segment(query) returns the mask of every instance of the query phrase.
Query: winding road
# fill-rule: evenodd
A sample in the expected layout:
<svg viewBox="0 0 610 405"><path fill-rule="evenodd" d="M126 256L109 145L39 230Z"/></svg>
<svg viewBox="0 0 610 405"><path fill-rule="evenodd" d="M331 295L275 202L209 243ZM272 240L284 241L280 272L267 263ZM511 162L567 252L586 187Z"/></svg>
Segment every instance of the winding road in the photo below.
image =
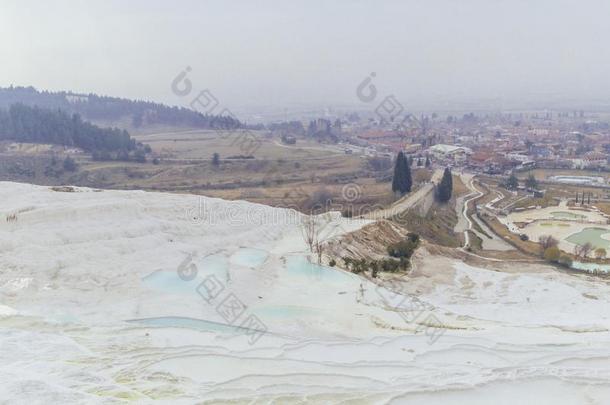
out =
<svg viewBox="0 0 610 405"><path fill-rule="evenodd" d="M467 214L468 210L468 206L471 201L485 194L475 187L473 181L473 175L468 175L462 174L461 179L472 192L463 197L463 207L461 211L462 220L460 220L454 229L455 232L463 232L465 242L463 248L465 249L471 246L469 230L473 232L482 240L482 246L483 250L492 250L505 251L514 250L515 248L503 240L490 229L481 221L477 219L475 215L471 218ZM487 235L483 234L474 227L472 221L476 221L478 227L484 231Z"/></svg>
<svg viewBox="0 0 610 405"><path fill-rule="evenodd" d="M430 181L424 184L414 192L404 196L394 203L388 208L372 212L362 216L365 219L379 220L380 219L386 219L410 209L415 206L418 202L434 189L436 183L440 182L443 174L443 170L437 169L434 172Z"/></svg>

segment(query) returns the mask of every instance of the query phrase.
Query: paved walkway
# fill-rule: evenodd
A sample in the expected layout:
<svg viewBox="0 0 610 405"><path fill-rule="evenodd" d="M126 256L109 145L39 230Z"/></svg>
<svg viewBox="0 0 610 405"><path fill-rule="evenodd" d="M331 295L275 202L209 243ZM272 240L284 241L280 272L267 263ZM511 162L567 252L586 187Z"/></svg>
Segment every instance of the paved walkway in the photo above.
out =
<svg viewBox="0 0 610 405"><path fill-rule="evenodd" d="M468 226L463 230L465 241L464 248L470 247L470 236L468 230L474 232L482 241L482 250L488 250L507 251L516 249L511 245L503 240L490 229L475 215L472 216L472 219L467 215L468 205L471 201L483 195L483 192L477 189L473 183L473 176L469 175L461 175L462 180L472 192L464 197L463 208L461 214ZM473 219L481 229L490 236L490 237L478 231L473 225L472 221ZM456 229L462 230L464 227L464 221L458 221L455 228Z"/></svg>
<svg viewBox="0 0 610 405"><path fill-rule="evenodd" d="M443 172L442 170L436 170L433 174L430 182L424 184L418 189L415 192L408 194L397 201L389 208L375 211L364 215L363 218L375 220L386 219L408 210L418 203L428 193L432 191L436 183L442 178Z"/></svg>

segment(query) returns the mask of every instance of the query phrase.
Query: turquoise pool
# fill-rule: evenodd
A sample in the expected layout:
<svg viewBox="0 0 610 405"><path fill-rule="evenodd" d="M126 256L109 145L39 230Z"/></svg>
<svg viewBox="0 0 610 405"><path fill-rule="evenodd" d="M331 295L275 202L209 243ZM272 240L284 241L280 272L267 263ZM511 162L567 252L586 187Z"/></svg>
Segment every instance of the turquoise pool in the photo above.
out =
<svg viewBox="0 0 610 405"><path fill-rule="evenodd" d="M579 220L582 220L587 218L585 215L579 214L573 212L565 211L557 211L555 212L551 212L551 216L555 219Z"/></svg>
<svg viewBox="0 0 610 405"><path fill-rule="evenodd" d="M286 263L286 273L292 276L327 282L342 283L354 282L357 278L356 276L336 269L316 264L310 262L307 257L301 256L288 256Z"/></svg>
<svg viewBox="0 0 610 405"><path fill-rule="evenodd" d="M572 243L581 245L586 243L590 243L596 248L603 248L607 250L610 249L610 240L602 238L602 235L607 235L606 238L610 237L610 229L606 228L594 227L586 228L579 232L571 235L565 240Z"/></svg>
<svg viewBox="0 0 610 405"><path fill-rule="evenodd" d="M259 267L267 260L268 254L265 250L250 248L241 248L232 255L230 259L231 263L246 267L255 268Z"/></svg>
<svg viewBox="0 0 610 405"><path fill-rule="evenodd" d="M306 307L290 305L276 305L274 306L269 306L259 307L254 310L255 313L262 318L287 319L297 319L302 317L311 316L315 316L320 313L315 309Z"/></svg>
<svg viewBox="0 0 610 405"><path fill-rule="evenodd" d="M212 275L216 276L219 280L223 281L228 279L228 263L226 258L221 255L212 255L199 260L192 260L198 270L196 278L190 281L186 281L180 278L176 270L174 271L158 270L142 278L143 284L150 289L178 294L191 293L196 293L195 288L206 276Z"/></svg>
<svg viewBox="0 0 610 405"><path fill-rule="evenodd" d="M606 264L585 263L581 262L573 262L572 267L573 269L591 272L597 270L604 272L610 272L610 265Z"/></svg>

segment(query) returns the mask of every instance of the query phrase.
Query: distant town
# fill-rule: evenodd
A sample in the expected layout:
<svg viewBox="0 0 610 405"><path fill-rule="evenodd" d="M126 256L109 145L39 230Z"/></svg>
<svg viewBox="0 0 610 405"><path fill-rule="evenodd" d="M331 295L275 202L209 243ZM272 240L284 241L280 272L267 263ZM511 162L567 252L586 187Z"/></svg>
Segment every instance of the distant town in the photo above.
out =
<svg viewBox="0 0 610 405"><path fill-rule="evenodd" d="M600 120L599 114L588 114L583 111L565 112L537 112L476 115L472 113L455 116L422 115L418 117L411 116L406 120L407 124L391 122L380 117L364 119L353 113L340 120L317 119L310 123L309 134L332 132L340 127L341 138L345 143L345 153L364 151L367 155L394 156L399 150L416 159L430 157L439 165L446 165L492 175L507 175L514 170L527 170L535 168L554 169L609 170L610 154L610 125L605 121ZM565 178L557 180L573 183L581 182L592 184L599 183L601 178Z"/></svg>

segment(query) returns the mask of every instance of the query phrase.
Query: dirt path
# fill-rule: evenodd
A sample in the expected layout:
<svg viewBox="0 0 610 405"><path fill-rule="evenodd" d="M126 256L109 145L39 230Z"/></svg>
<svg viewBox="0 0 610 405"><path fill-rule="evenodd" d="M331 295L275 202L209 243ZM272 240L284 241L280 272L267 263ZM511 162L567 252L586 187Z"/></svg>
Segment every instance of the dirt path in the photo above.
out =
<svg viewBox="0 0 610 405"><path fill-rule="evenodd" d="M418 190L403 197L397 201L389 208L372 212L364 216L365 219L369 219L376 220L389 218L400 213L408 210L420 201L427 193L431 192L437 182L439 182L443 175L443 171L437 169L433 174L430 182L423 184Z"/></svg>
<svg viewBox="0 0 610 405"><path fill-rule="evenodd" d="M462 216L468 225L467 228L463 230L465 241L464 248L470 247L470 239L469 230L475 233L482 241L482 246L483 250L490 250L505 251L514 250L514 247L503 240L498 236L474 215L470 218L467 214L468 208L468 204L473 200L483 195L483 192L477 189L474 185L473 180L473 176L461 175L462 180L472 192L465 197L462 212ZM479 228L483 230L487 235L481 233L473 225L472 220L476 222ZM463 223L458 222L456 229L459 225L463 228ZM491 238L487 237L488 234Z"/></svg>

